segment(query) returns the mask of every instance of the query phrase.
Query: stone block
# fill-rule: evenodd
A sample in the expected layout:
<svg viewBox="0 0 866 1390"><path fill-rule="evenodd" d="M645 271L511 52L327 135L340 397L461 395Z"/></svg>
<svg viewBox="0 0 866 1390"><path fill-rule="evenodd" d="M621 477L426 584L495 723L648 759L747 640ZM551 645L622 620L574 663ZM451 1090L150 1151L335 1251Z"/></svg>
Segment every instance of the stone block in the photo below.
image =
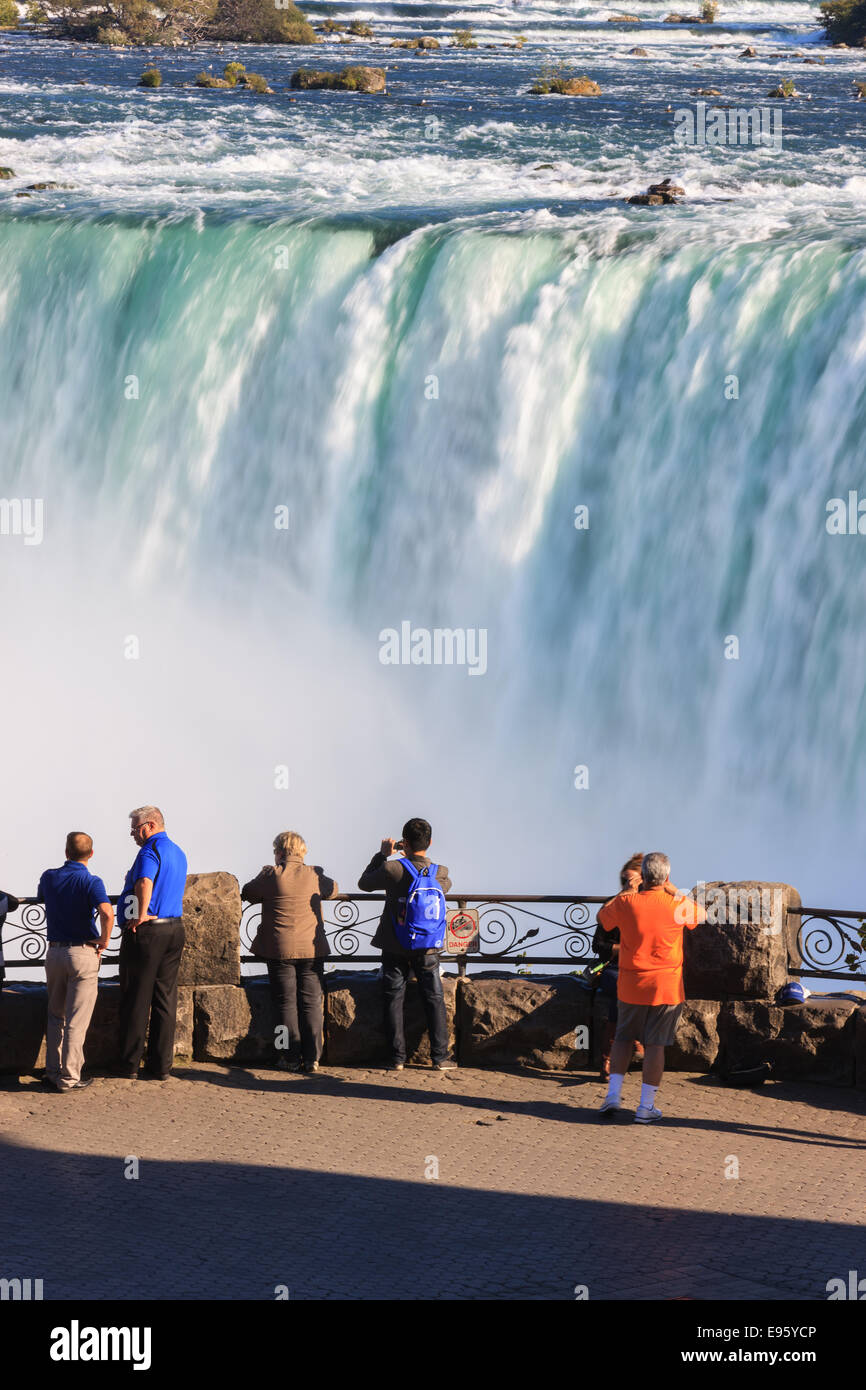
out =
<svg viewBox="0 0 866 1390"><path fill-rule="evenodd" d="M709 1072L717 1059L719 1048L718 1021L721 1004L718 1000L689 999L684 1005L674 1044L667 1048L665 1054L665 1066L667 1070L698 1072Z"/></svg>
<svg viewBox="0 0 866 1390"><path fill-rule="evenodd" d="M213 985L241 985L240 941L241 899L237 880L228 872L188 875L183 906L183 918L186 940L179 971L179 984L186 986Z"/></svg>
<svg viewBox="0 0 866 1390"><path fill-rule="evenodd" d="M866 1004L862 1004L856 1009L854 1046L855 1060L855 1084L858 1089L866 1090Z"/></svg>
<svg viewBox="0 0 866 1390"><path fill-rule="evenodd" d="M526 977L504 975L470 976L460 982L458 1013L461 1064L475 1066L529 1066L547 1069L568 1070L584 1069L591 1063L591 1047L576 1047L576 1028L586 1024L591 1038L594 1013L593 997L570 976Z"/></svg>
<svg viewBox="0 0 866 1390"><path fill-rule="evenodd" d="M688 998L707 1000L750 999L772 999L799 962L795 946L800 917L788 914L800 906L800 895L790 885L770 882L743 881L710 883L700 886L709 917L707 922L684 933L684 988Z"/></svg>
<svg viewBox="0 0 866 1390"><path fill-rule="evenodd" d="M818 1082L836 1086L852 1086L854 1082L856 1014L860 1011L855 1000L828 998L811 998L802 1004L780 1007L766 1001L731 1001L722 1005L719 1016L720 1052L718 1062L720 1071L756 1066L765 1060L773 1063L775 1079Z"/></svg>
<svg viewBox="0 0 866 1390"><path fill-rule="evenodd" d="M43 1066L45 1055L46 993L45 985L16 982L0 990L0 1072L18 1074L31 1072Z"/></svg>
<svg viewBox="0 0 866 1390"><path fill-rule="evenodd" d="M242 986L222 985L199 986L194 991L193 1052L195 1060L216 1062L271 1063L275 1056L274 1038L275 1022L267 977L251 977L245 979Z"/></svg>
<svg viewBox="0 0 866 1390"><path fill-rule="evenodd" d="M377 972L346 971L326 974L325 1035L324 1061L332 1066L385 1064L391 1059L384 1024L384 1000L383 983ZM415 1065L429 1064L431 1059L429 1040L419 987L413 978L407 984L404 1013L408 1062ZM456 976L442 976L448 1026L449 1047L454 1055L456 1048Z"/></svg>

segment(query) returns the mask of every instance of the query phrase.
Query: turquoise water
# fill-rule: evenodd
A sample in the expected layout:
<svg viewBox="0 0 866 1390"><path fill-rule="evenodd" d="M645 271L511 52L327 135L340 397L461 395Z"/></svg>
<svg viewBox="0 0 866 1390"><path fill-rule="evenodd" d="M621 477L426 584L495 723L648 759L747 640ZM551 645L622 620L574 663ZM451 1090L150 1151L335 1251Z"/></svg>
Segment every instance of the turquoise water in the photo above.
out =
<svg viewBox="0 0 866 1390"><path fill-rule="evenodd" d="M256 869L281 823L293 823L349 888L380 839L418 812L442 826L441 853L472 891L604 891L634 848L668 848L676 879L785 878L820 905L861 902L859 807L864 783L863 537L828 535L826 502L862 488L866 413L866 103L854 101L853 79L866 80L863 54L821 48L809 3L725 4L716 26L665 27L666 4L626 6L645 21L627 30L606 24L607 7L550 5L322 5L311 15L370 18L379 39L307 50L201 45L194 51L110 52L18 35L0 35L0 161L17 172L0 186L0 449L3 497L43 497L47 529L39 548L0 538L9 675L0 754L19 795L5 827L4 862L44 868L38 837L59 838L73 820L101 832L112 872L124 866L123 807L168 800L196 868ZM673 113L706 87L747 108L789 75L811 99L784 104L782 148L684 149L673 142ZM483 681L456 669L382 667L378 633L402 622L488 631L489 668ZM388 65L387 97L289 91L290 74L303 62L334 68L348 61ZM526 95L543 64L561 56L601 83L602 97L584 101ZM199 91L182 84L236 56L271 80L274 97ZM473 25L480 49L419 56L388 47L389 39ZM622 200L668 174L687 189L683 206L643 210ZM164 72L159 92L135 86L150 60ZM72 186L17 199L27 184L48 179ZM288 535L272 526L277 505L291 511ZM288 794L274 788L274 767L290 769ZM573 526L578 505L589 506L589 530Z"/></svg>

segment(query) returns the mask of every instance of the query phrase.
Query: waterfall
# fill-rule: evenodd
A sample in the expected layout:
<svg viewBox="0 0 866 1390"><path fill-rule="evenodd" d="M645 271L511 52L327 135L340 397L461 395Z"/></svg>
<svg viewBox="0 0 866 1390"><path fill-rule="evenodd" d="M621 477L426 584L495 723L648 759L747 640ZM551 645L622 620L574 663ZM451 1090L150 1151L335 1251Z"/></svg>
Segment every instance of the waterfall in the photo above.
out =
<svg viewBox="0 0 866 1390"><path fill-rule="evenodd" d="M692 238L687 224L576 226L516 217L399 227L360 218L286 222L25 219L0 223L3 496L45 500L45 542L35 548L1 537L7 653L4 764L20 773L23 825L56 837L83 816L115 837L127 808L170 787L199 868L256 869L282 821L321 837L339 878L411 813L439 818L441 853L471 889L604 891L632 849L669 848L688 883L699 877L783 877L833 903L856 891L856 809L864 789L863 536L827 532L827 502L861 488L866 409L866 261L861 236ZM379 661L380 631L403 623L487 631L488 673L474 682L458 667L388 668ZM61 786L57 825L40 826L40 785ZM41 735L21 748L15 726L38 714ZM290 796L273 789L272 768L290 765ZM140 634L141 660L125 659L123 642ZM576 766L588 767L588 789L574 787ZM841 809L823 824L824 800Z"/></svg>

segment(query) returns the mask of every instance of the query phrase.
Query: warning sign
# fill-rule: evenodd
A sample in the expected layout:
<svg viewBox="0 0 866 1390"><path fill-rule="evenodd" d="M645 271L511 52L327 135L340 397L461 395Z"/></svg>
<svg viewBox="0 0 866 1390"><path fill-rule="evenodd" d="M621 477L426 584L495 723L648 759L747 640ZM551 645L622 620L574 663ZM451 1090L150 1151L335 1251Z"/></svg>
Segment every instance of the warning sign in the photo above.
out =
<svg viewBox="0 0 866 1390"><path fill-rule="evenodd" d="M444 953L451 955L462 955L477 948L479 935L478 911L473 909L458 909L449 909L446 914L446 932Z"/></svg>

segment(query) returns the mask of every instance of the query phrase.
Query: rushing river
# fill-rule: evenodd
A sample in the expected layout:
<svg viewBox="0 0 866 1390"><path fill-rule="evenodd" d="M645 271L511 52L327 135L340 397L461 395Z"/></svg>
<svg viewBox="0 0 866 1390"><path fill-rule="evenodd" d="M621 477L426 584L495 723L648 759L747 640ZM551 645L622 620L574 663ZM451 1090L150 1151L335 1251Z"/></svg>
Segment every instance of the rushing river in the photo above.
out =
<svg viewBox="0 0 866 1390"><path fill-rule="evenodd" d="M866 893L862 870L866 659L862 536L827 533L827 502L866 489L866 102L854 100L866 56L820 44L812 3L723 3L715 26L664 26L669 4L515 4L309 5L310 18L369 19L375 39L306 49L204 44L193 50L111 51L17 34L0 34L0 162L16 174L0 184L0 493L45 503L42 544L0 535L4 646L2 886L25 893L74 823L97 836L97 869L116 878L127 856L124 820L130 806L157 800L196 868L257 869L276 830L293 825L348 888L381 838L416 813L435 822L435 849L467 891L606 891L634 849L667 848L677 879L784 878L820 904L855 907ZM705 99L748 109L791 76L804 97L782 104L781 146L684 147L674 141L675 113ZM474 680L465 666L383 666L380 631L406 623L486 633L486 672ZM387 96L290 91L294 69L352 62L387 66ZM195 90L194 74L237 58L269 79L275 95ZM602 86L592 99L529 96L531 80L558 59ZM667 175L686 189L683 205L642 209L623 200ZM427 56L389 47L421 33L444 44ZM156 92L136 86L150 61L164 74ZM446 47L452 32L469 26L478 49ZM644 21L628 29L605 22L618 9ZM70 185L17 198L35 182Z"/></svg>

